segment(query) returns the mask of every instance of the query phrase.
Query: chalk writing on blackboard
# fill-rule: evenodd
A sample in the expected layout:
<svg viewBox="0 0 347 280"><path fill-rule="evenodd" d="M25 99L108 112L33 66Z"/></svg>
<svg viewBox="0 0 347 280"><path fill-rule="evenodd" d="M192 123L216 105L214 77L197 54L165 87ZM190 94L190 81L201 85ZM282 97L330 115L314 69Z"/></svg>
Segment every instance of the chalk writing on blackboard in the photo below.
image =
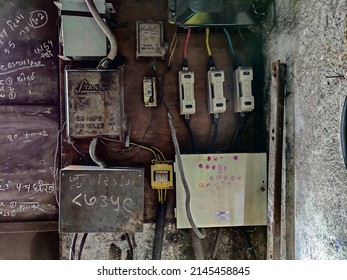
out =
<svg viewBox="0 0 347 280"><path fill-rule="evenodd" d="M16 217L17 214L20 214L26 212L36 212L38 215L41 211L46 213L50 211L56 211L56 206L54 205L49 204L49 209L45 209L41 207L40 202L36 201L21 201L13 200L9 202L0 201L0 216L7 217Z"/></svg>
<svg viewBox="0 0 347 280"><path fill-rule="evenodd" d="M7 180L4 178L0 178L0 192L6 192L15 189L19 192L25 192L42 193L44 192L49 194L53 194L55 191L55 186L54 182L44 182L43 180L39 179L35 182L31 183L26 182L22 182L22 180L19 180L19 182L15 184L12 184L11 180Z"/></svg>
<svg viewBox="0 0 347 280"><path fill-rule="evenodd" d="M27 1L24 6L20 1L13 1L7 7L5 4L0 14L0 104L47 103L57 102L58 82L58 61L57 57L58 49L58 39L56 27L56 21L57 17L53 2L48 3L45 1ZM17 5L18 9L14 9Z"/></svg>

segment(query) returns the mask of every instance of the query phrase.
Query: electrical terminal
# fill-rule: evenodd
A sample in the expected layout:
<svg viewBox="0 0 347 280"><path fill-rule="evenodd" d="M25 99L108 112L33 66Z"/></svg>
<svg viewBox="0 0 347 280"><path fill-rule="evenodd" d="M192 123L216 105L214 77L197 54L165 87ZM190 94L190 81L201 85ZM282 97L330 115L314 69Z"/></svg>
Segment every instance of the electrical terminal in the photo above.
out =
<svg viewBox="0 0 347 280"><path fill-rule="evenodd" d="M208 92L208 112L211 114L215 114L222 113L226 111L226 100L224 96L223 84L224 82L224 71L222 70L217 70L214 68L210 68L207 75L207 80L208 86L207 84Z"/></svg>
<svg viewBox="0 0 347 280"><path fill-rule="evenodd" d="M254 108L254 97L252 94L252 89L253 71L251 67L239 67L233 72L234 88L234 109L235 113L251 112Z"/></svg>
<svg viewBox="0 0 347 280"><path fill-rule="evenodd" d="M180 114L183 115L190 115L195 113L196 109L194 95L194 73L193 71L189 71L188 68L184 67L179 73L179 81L180 103Z"/></svg>

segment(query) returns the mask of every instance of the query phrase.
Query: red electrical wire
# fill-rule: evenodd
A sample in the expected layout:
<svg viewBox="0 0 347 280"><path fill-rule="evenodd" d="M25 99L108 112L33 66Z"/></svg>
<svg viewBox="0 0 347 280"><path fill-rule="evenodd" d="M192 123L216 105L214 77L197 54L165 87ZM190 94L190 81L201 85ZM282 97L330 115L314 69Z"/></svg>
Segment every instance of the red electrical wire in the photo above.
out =
<svg viewBox="0 0 347 280"><path fill-rule="evenodd" d="M188 28L188 30L185 43L184 50L184 59L187 59L187 52L188 44L191 32L191 28Z"/></svg>

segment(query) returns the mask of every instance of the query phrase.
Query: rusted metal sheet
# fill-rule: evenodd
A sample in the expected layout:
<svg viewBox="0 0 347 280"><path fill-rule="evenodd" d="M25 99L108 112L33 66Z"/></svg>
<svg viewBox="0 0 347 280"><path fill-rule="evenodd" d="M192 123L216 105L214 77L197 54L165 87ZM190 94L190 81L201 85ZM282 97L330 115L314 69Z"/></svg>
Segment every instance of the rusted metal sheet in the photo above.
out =
<svg viewBox="0 0 347 280"><path fill-rule="evenodd" d="M60 233L73 232L135 232L142 231L143 219L144 187L144 170L141 168L109 168L105 169L93 166L69 166L61 170L60 222L59 229Z"/></svg>
<svg viewBox="0 0 347 280"><path fill-rule="evenodd" d="M55 196L56 186L54 175L57 164L55 161L55 152L57 148L57 138L58 126L57 122L58 114L55 107L33 106L0 106L0 218L0 222L16 222L33 221L52 220L57 219L58 213Z"/></svg>
<svg viewBox="0 0 347 280"><path fill-rule="evenodd" d="M76 138L87 137L92 137L100 135L109 136L113 137L122 135L122 124L124 121L123 80L123 71L119 70L86 70L66 69L66 75L67 125L68 136Z"/></svg>
<svg viewBox="0 0 347 280"><path fill-rule="evenodd" d="M281 241L281 212L282 180L282 164L283 142L284 102L284 97L285 65L278 61L272 64L272 75L270 95L271 108L270 119L269 159L268 178L268 206L267 255L267 259L280 259Z"/></svg>
<svg viewBox="0 0 347 280"><path fill-rule="evenodd" d="M57 28L58 16L57 9L53 2L44 0L28 1L15 0L11 1L1 1L0 8L0 104L6 104L10 105L19 104L55 104L58 100L58 35Z"/></svg>

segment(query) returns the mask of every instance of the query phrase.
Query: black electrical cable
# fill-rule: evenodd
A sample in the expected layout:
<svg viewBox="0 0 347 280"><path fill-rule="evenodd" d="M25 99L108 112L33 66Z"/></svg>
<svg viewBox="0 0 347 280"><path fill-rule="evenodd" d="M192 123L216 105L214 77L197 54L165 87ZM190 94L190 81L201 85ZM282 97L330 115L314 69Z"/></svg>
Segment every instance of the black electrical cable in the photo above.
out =
<svg viewBox="0 0 347 280"><path fill-rule="evenodd" d="M74 260L75 258L75 251L76 243L78 235L77 233L74 233L73 238L70 245L70 253L69 260Z"/></svg>
<svg viewBox="0 0 347 280"><path fill-rule="evenodd" d="M126 238L128 243L129 249L129 259L132 260L134 259L134 251L130 238L129 233L125 233Z"/></svg>
<svg viewBox="0 0 347 280"><path fill-rule="evenodd" d="M88 233L84 233L81 240L78 252L78 260L82 259L81 258L82 253L86 239L88 235Z"/></svg>
<svg viewBox="0 0 347 280"><path fill-rule="evenodd" d="M215 116L213 118L213 124L214 130L213 134L212 139L210 150L212 152L214 151L215 145L217 141L219 125L219 118Z"/></svg>
<svg viewBox="0 0 347 280"><path fill-rule="evenodd" d="M190 139L191 141L192 151L194 155L196 152L196 146L194 137L193 132L190 125L190 119L186 117L185 118L185 124L189 132Z"/></svg>
<svg viewBox="0 0 347 280"><path fill-rule="evenodd" d="M152 260L161 260L162 249L164 233L165 220L167 204L166 202L162 203L159 203L158 206L157 211L156 224L154 242Z"/></svg>
<svg viewBox="0 0 347 280"><path fill-rule="evenodd" d="M254 67L254 61L251 49L250 48L247 41L244 37L243 34L242 34L240 29L238 29L238 32L241 39L246 47L249 54L249 55L251 62L252 67Z"/></svg>
<svg viewBox="0 0 347 280"><path fill-rule="evenodd" d="M247 248L251 257L252 260L257 260L256 254L253 246L248 233L244 228L240 227L236 229L237 230L239 234L244 240L246 242Z"/></svg>
<svg viewBox="0 0 347 280"><path fill-rule="evenodd" d="M237 149L237 147L238 141L246 127L247 122L251 115L251 113L242 113L244 114L239 114L237 123L236 127L232 140L230 144L230 151L233 152Z"/></svg>

